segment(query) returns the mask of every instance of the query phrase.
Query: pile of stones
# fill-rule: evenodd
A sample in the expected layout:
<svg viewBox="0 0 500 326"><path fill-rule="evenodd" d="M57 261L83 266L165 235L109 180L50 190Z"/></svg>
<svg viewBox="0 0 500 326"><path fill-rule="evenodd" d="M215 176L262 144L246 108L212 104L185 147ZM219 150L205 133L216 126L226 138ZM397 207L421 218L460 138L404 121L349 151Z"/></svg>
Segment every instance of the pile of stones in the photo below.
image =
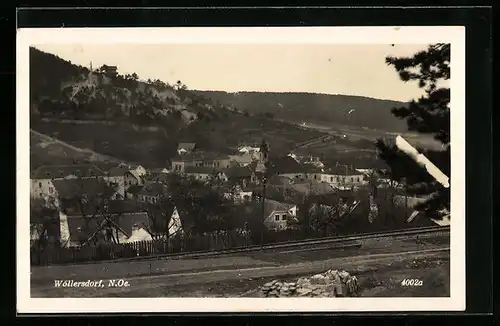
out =
<svg viewBox="0 0 500 326"><path fill-rule="evenodd" d="M328 270L327 272L309 277L303 277L294 282L283 282L276 280L267 283L258 289L261 297L342 297L346 296L348 297L357 296L359 292L359 288L357 278L344 271L332 270Z"/></svg>

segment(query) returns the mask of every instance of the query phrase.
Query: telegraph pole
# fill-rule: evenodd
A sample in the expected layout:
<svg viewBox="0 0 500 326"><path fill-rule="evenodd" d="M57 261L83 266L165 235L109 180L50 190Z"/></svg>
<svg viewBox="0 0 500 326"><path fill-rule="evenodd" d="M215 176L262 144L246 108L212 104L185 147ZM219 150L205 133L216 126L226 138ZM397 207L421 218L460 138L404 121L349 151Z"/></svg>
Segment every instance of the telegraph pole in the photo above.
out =
<svg viewBox="0 0 500 326"><path fill-rule="evenodd" d="M266 189L267 179L267 168L269 148L268 144L263 140L260 147L261 157L261 164L260 168L263 175L262 178L262 205L261 238L261 249L263 249L264 236L265 220L266 219L265 212Z"/></svg>

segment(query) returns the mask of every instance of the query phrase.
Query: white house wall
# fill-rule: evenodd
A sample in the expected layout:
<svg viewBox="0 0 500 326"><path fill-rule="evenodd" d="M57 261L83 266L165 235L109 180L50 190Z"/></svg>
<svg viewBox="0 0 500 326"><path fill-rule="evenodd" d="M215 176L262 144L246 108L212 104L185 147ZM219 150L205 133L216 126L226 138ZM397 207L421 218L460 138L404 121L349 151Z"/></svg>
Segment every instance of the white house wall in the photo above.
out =
<svg viewBox="0 0 500 326"><path fill-rule="evenodd" d="M69 239L70 241L70 235L67 215L62 212L59 212L60 230L60 242L62 246L66 247L70 246Z"/></svg>
<svg viewBox="0 0 500 326"><path fill-rule="evenodd" d="M265 221L264 220L264 224L268 229L275 230L281 230L289 228L288 221L289 215L287 211L275 211L267 217ZM279 221L276 221L276 215L279 215Z"/></svg>
<svg viewBox="0 0 500 326"><path fill-rule="evenodd" d="M143 176L147 174L147 172L145 168L141 166L139 166L135 169L136 173L140 176Z"/></svg>
<svg viewBox="0 0 500 326"><path fill-rule="evenodd" d="M171 218L169 222L168 228L169 236L170 236L184 232L183 231L182 225L179 214L176 208L175 208L172 214Z"/></svg>
<svg viewBox="0 0 500 326"><path fill-rule="evenodd" d="M120 243L128 243L140 241L147 241L152 240L152 238L150 234L143 228L139 228L132 231L132 234L128 239L123 233L119 232L120 236L119 239Z"/></svg>
<svg viewBox="0 0 500 326"><path fill-rule="evenodd" d="M50 196L55 196L56 194L55 188L51 180L52 179L31 179L30 194L32 198L44 198Z"/></svg>

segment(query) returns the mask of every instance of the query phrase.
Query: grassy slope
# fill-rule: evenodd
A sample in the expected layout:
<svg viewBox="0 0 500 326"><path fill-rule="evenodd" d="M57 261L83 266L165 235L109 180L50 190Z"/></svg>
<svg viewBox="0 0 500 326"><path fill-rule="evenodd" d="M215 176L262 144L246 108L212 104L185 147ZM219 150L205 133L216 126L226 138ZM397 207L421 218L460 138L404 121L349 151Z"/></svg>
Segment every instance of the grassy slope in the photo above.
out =
<svg viewBox="0 0 500 326"><path fill-rule="evenodd" d="M168 151L173 145L169 143L164 134L160 131L137 130L133 125L121 124L113 126L98 124L79 124L60 122L39 122L32 124L32 128L37 131L64 141L73 146L81 148L86 148L102 154L111 156L123 161L136 162L149 165L156 165L161 166L166 164L166 155ZM52 155L47 151L38 151L36 146L31 145L31 152L39 161L46 160L50 160L54 163L61 164L77 154L74 151L59 155L58 154Z"/></svg>
<svg viewBox="0 0 500 326"><path fill-rule="evenodd" d="M118 159L97 153L87 149L80 148L76 148L70 144L63 142L59 140L34 131L30 131L30 163L31 169L35 169L42 165L66 164L83 163L92 163L116 165L119 161Z"/></svg>

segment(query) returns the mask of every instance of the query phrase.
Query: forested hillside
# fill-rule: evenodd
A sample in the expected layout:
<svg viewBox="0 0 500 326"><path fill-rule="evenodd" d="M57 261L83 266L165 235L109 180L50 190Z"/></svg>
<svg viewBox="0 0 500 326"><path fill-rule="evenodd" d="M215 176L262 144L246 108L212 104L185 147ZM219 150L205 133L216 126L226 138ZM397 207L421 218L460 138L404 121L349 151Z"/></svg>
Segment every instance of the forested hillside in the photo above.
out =
<svg viewBox="0 0 500 326"><path fill-rule="evenodd" d="M196 94L210 98L214 101L227 105L252 114L264 114L285 120L297 122L305 121L327 125L329 124L362 127L392 132L402 132L407 131L406 123L393 116L390 110L394 107L402 107L404 103L395 101L383 100L357 96L304 93L245 92L231 93L216 91L197 91Z"/></svg>
<svg viewBox="0 0 500 326"><path fill-rule="evenodd" d="M297 127L262 116L249 116L220 103L215 103L210 99L194 93L180 81L171 86L159 80L143 80L136 74L120 75L118 66L118 73L108 73L105 67L82 67L51 54L30 48L30 68L31 128L49 136L55 137L73 146L91 150L120 159L151 165L161 166L167 165L169 160L175 153L177 143L181 141L196 141L199 148L223 152L233 150L239 143L260 143L263 138L270 143L274 151L286 151L297 143L322 134L316 131L304 131ZM57 162L57 158L43 160Z"/></svg>

